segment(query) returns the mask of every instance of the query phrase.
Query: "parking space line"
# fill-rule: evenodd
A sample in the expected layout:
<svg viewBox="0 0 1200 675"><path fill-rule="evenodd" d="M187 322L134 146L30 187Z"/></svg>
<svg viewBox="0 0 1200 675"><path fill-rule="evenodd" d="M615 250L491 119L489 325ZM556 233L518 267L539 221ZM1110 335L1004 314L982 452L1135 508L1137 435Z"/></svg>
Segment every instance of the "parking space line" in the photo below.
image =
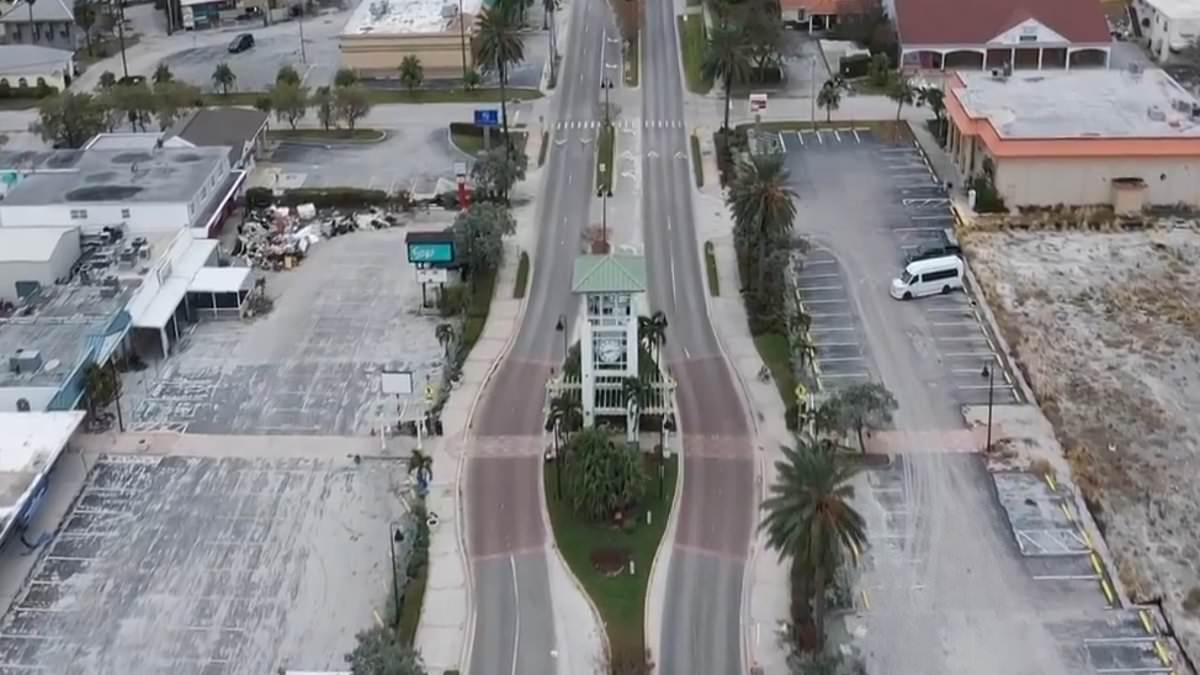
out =
<svg viewBox="0 0 1200 675"><path fill-rule="evenodd" d="M858 132L858 128L857 130L856 128L851 130L854 136L856 144L857 143L861 143L861 139Z"/></svg>
<svg viewBox="0 0 1200 675"><path fill-rule="evenodd" d="M840 277L840 274L836 273L828 273L808 274L802 273L798 275L799 279L803 280L807 279L830 278Z"/></svg>
<svg viewBox="0 0 1200 675"><path fill-rule="evenodd" d="M968 307L965 303L957 307L950 307L946 308L938 307L932 307L926 308L927 311L934 312L956 312L969 311Z"/></svg>
<svg viewBox="0 0 1200 675"><path fill-rule="evenodd" d="M804 261L804 265L829 264L836 264L836 259L830 259L826 260L822 259L809 259Z"/></svg>
<svg viewBox="0 0 1200 675"><path fill-rule="evenodd" d="M855 327L831 327L827 328L810 328L808 332L812 333L842 332L852 332L856 330Z"/></svg>
<svg viewBox="0 0 1200 675"><path fill-rule="evenodd" d="M975 368L964 369L960 368L955 368L957 369L952 369L952 373L960 374L979 375L981 369Z"/></svg>
<svg viewBox="0 0 1200 675"><path fill-rule="evenodd" d="M869 377L869 373L865 372L843 373L831 373L823 372L820 377L823 379L837 379L846 378Z"/></svg>
<svg viewBox="0 0 1200 675"><path fill-rule="evenodd" d="M841 141L841 137L839 131L836 129L834 129L833 132L834 133L836 142L840 143Z"/></svg>
<svg viewBox="0 0 1200 675"><path fill-rule="evenodd" d="M907 228L890 228L895 232L939 232L947 228L927 227L909 227Z"/></svg>
<svg viewBox="0 0 1200 675"><path fill-rule="evenodd" d="M802 147L803 146L805 145L803 137L803 133L800 131L796 131L795 133Z"/></svg>
<svg viewBox="0 0 1200 675"><path fill-rule="evenodd" d="M860 356L858 357L818 357L818 361L822 363L830 363L856 361L864 361L865 357Z"/></svg>
<svg viewBox="0 0 1200 675"><path fill-rule="evenodd" d="M998 359L998 355L993 352L966 352L964 353L947 353L942 355L946 358L983 358L990 357Z"/></svg>
<svg viewBox="0 0 1200 675"><path fill-rule="evenodd" d="M852 316L850 313L810 313L809 317L813 319L822 318L848 318Z"/></svg>
<svg viewBox="0 0 1200 675"><path fill-rule="evenodd" d="M777 132L777 134L781 150L786 153L786 146L783 134L782 132Z"/></svg>
<svg viewBox="0 0 1200 675"><path fill-rule="evenodd" d="M823 145L823 139L821 135L821 131L819 129L814 132L819 143Z"/></svg>
<svg viewBox="0 0 1200 675"><path fill-rule="evenodd" d="M859 342L855 341L849 342L815 342L815 346L819 348L822 347L834 347L855 346L859 346Z"/></svg>
<svg viewBox="0 0 1200 675"><path fill-rule="evenodd" d="M918 215L908 216L912 220L945 220L953 223L953 215L949 213L943 215Z"/></svg>
<svg viewBox="0 0 1200 675"><path fill-rule="evenodd" d="M829 304L842 304L847 301L844 299L836 299L832 300L806 300L805 303L806 305Z"/></svg>
<svg viewBox="0 0 1200 675"><path fill-rule="evenodd" d="M1009 389L1014 389L1011 386L998 384L994 385L983 384L981 385L955 385L957 389L970 390L985 390L991 388L998 390Z"/></svg>
<svg viewBox="0 0 1200 675"><path fill-rule="evenodd" d="M935 336L935 340L944 341L967 342L986 342L990 344L990 340L984 335L972 335L970 336L951 336L945 337Z"/></svg>
<svg viewBox="0 0 1200 675"><path fill-rule="evenodd" d="M822 286L800 287L797 289L802 292L815 292L824 291L843 290L842 285L836 285L832 286Z"/></svg>
<svg viewBox="0 0 1200 675"><path fill-rule="evenodd" d="M930 322L930 325L935 326L941 327L962 326L978 326L977 322L973 321L958 321L956 322Z"/></svg>

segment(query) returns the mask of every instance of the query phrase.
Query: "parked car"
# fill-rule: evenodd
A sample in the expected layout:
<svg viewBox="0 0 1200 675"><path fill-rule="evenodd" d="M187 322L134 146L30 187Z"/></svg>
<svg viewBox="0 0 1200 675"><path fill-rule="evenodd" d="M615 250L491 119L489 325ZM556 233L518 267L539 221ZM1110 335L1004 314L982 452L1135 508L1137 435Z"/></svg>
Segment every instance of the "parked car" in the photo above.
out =
<svg viewBox="0 0 1200 675"><path fill-rule="evenodd" d="M892 281L890 291L892 297L899 300L905 300L939 293L948 294L953 290L963 288L964 264L961 258L956 256L947 256L938 258L917 261L907 264L901 275Z"/></svg>
<svg viewBox="0 0 1200 675"><path fill-rule="evenodd" d="M118 80L118 85L140 85L146 83L146 77L142 75L129 75L123 77Z"/></svg>
<svg viewBox="0 0 1200 675"><path fill-rule="evenodd" d="M228 47L229 53L239 53L251 49L255 43L253 35L249 33L243 33L236 36L231 42Z"/></svg>

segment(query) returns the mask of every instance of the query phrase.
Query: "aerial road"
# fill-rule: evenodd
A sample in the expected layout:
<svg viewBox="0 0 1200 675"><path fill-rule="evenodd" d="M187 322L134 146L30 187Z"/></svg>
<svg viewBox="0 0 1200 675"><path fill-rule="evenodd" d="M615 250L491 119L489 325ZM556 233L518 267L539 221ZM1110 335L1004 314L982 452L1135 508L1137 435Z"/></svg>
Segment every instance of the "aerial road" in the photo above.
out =
<svg viewBox="0 0 1200 675"><path fill-rule="evenodd" d="M643 29L643 119L667 123L643 126L643 222L650 286L651 309L662 309L670 319L667 363L678 383L677 400L682 441L683 479L676 532L669 566L657 661L661 675L733 675L743 671L740 621L744 571L754 524L752 440L742 401L711 326L705 300L706 287L696 235L687 137L684 126L683 95L673 2L646 2Z"/></svg>
<svg viewBox="0 0 1200 675"><path fill-rule="evenodd" d="M474 593L475 615L469 672L475 675L567 674L567 663L560 656L563 638L555 624L548 570L546 530L541 500L540 464L542 460L544 386L551 370L563 360L563 336L555 330L560 314L567 318L567 332L578 311L578 299L570 292L574 258L580 251L581 234L593 197L596 128L566 124L577 128L552 131L537 219L538 235L533 272L524 317L517 337L481 402L468 452L465 490L468 542ZM549 129L557 121L594 121L600 119L602 59L620 63L620 50L606 49L604 29L614 33L611 13L605 0L576 0L571 3L569 38L553 101L554 118L546 122Z"/></svg>

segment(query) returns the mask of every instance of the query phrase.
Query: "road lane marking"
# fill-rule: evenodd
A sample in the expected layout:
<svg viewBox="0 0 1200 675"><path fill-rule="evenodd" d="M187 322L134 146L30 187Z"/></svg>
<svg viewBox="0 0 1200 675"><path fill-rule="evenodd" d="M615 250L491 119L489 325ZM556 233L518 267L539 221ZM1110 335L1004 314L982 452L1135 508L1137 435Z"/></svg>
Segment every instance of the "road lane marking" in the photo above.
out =
<svg viewBox="0 0 1200 675"><path fill-rule="evenodd" d="M851 130L855 139L856 144L857 143L861 143L861 139L857 128L855 128Z"/></svg>
<svg viewBox="0 0 1200 675"><path fill-rule="evenodd" d="M677 300L676 287L677 289L674 262L673 256L669 258L670 264L671 286L672 299L674 304L678 304Z"/></svg>
<svg viewBox="0 0 1200 675"><path fill-rule="evenodd" d="M517 675L518 652L519 648L520 632L520 614L517 573L515 561L515 556L509 555L513 583L514 605L515 613L513 649L511 675Z"/></svg>

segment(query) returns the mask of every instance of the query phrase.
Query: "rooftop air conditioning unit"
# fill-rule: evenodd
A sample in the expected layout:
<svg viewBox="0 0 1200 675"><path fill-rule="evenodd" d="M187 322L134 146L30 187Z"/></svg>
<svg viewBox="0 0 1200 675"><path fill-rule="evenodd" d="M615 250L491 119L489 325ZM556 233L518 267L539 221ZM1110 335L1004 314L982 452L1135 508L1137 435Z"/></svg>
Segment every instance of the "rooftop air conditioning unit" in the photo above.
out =
<svg viewBox="0 0 1200 675"><path fill-rule="evenodd" d="M15 353L10 356L9 363L10 371L17 374L26 373L35 373L42 367L42 359L39 351L26 349L17 349Z"/></svg>
<svg viewBox="0 0 1200 675"><path fill-rule="evenodd" d="M1166 121L1166 112L1157 106L1150 106L1147 111L1148 118L1154 121Z"/></svg>

